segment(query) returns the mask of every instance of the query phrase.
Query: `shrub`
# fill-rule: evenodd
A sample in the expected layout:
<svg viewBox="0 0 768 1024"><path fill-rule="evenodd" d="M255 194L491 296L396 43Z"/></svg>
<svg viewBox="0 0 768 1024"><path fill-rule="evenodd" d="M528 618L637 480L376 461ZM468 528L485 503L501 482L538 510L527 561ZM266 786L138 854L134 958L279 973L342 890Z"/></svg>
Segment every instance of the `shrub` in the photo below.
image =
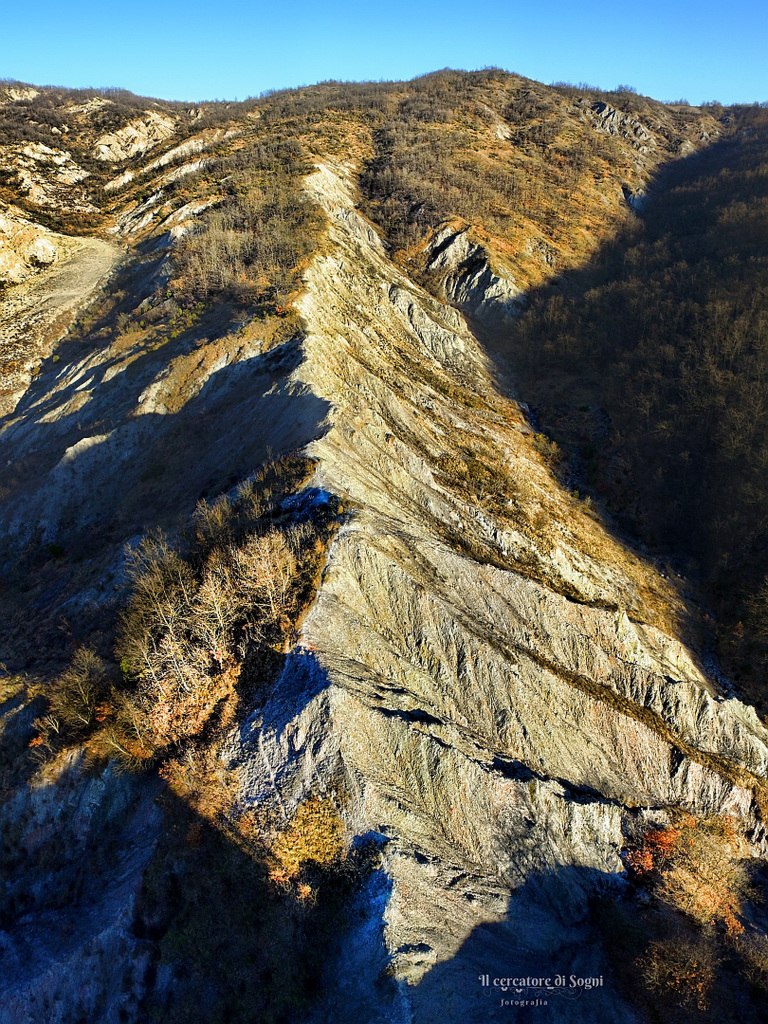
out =
<svg viewBox="0 0 768 1024"><path fill-rule="evenodd" d="M739 938L734 945L742 961L741 972L752 985L759 989L764 993L768 993L768 936L753 933Z"/></svg>
<svg viewBox="0 0 768 1024"><path fill-rule="evenodd" d="M648 830L637 847L628 854L627 863L636 876L648 882L660 899L691 917L700 927L723 926L729 935L739 935L744 929L738 917L744 899L750 891L749 877L745 865L748 847L733 818L727 815L700 818L683 813L673 825Z"/></svg>
<svg viewBox="0 0 768 1024"><path fill-rule="evenodd" d="M320 865L328 865L342 858L344 848L343 823L332 799L313 796L300 805L289 827L271 843L271 853L277 864L269 873L273 881L282 882L297 878L303 861L311 861Z"/></svg>
<svg viewBox="0 0 768 1024"><path fill-rule="evenodd" d="M51 714L61 721L63 725L72 730L83 730L90 726L95 720L97 702L107 689L109 681L106 667L102 659L93 651L87 648L80 648L75 653L69 667L56 681L51 695L49 709Z"/></svg>
<svg viewBox="0 0 768 1024"><path fill-rule="evenodd" d="M288 609L297 558L282 533L273 530L249 540L242 549L213 550L198 573L164 538L146 541L133 556L129 571L134 581L134 596L124 620L120 650L126 666L136 681L131 700L141 712L142 730L153 746L164 746L200 733L218 703L233 693L239 670L238 641L247 644L265 642L271 635L270 627L281 625Z"/></svg>
<svg viewBox="0 0 768 1024"><path fill-rule="evenodd" d="M34 726L38 731L29 744L36 759L43 760L67 743L79 741L91 732L103 719L103 701L109 691L112 681L106 664L91 648L80 647L76 650L68 668L48 686L40 683L31 688L34 695L45 698L47 702L47 712L34 720Z"/></svg>
<svg viewBox="0 0 768 1024"><path fill-rule="evenodd" d="M647 986L667 996L672 996L678 1004L686 1006L694 1005L700 1010L705 1010L708 1005L710 992L715 977L716 957L710 944L705 941L697 941L677 934L672 938L653 942L638 963Z"/></svg>
<svg viewBox="0 0 768 1024"><path fill-rule="evenodd" d="M211 505L203 502L175 548L162 534L147 538L129 555L128 568L133 593L122 619L118 651L128 681L118 706L129 752L145 756L199 736L215 714L221 714L236 694L243 667L251 684L283 650L311 584L334 514L333 505L296 523L282 510L282 501L289 490L308 474L309 460L287 458L264 469L257 480Z"/></svg>

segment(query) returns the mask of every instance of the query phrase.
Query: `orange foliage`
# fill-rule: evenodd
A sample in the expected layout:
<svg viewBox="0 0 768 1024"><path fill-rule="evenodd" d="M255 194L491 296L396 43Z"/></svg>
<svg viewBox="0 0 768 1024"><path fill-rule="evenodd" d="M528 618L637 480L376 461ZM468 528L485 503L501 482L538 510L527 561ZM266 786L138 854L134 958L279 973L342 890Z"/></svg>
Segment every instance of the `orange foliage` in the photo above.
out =
<svg viewBox="0 0 768 1024"><path fill-rule="evenodd" d="M667 859L672 855L682 834L682 830L678 828L666 828L649 833L647 839L648 845L652 850L655 859Z"/></svg>
<svg viewBox="0 0 768 1024"><path fill-rule="evenodd" d="M101 704L97 704L94 711L96 723L103 723L112 713L112 708L106 702Z"/></svg>
<svg viewBox="0 0 768 1024"><path fill-rule="evenodd" d="M645 833L639 848L630 852L627 857L627 862L630 868L638 875L647 875L655 870L659 871L674 853L683 834L683 829L674 827L655 828Z"/></svg>
<svg viewBox="0 0 768 1024"><path fill-rule="evenodd" d="M699 1010L706 1010L708 1006L708 996L714 980L715 968L711 951L704 945L697 945L678 937L670 941L653 942L639 963L646 983L652 988L672 993L681 1003L694 1002Z"/></svg>
<svg viewBox="0 0 768 1024"><path fill-rule="evenodd" d="M630 851L626 859L628 867L638 878L650 881L661 899L687 914L701 925L721 925L730 936L741 934L744 929L737 916L748 885L748 879L743 862L748 853L748 846L731 815L722 815L704 819L684 812L672 826L652 828L645 833L637 849Z"/></svg>
<svg viewBox="0 0 768 1024"><path fill-rule="evenodd" d="M158 774L163 780L169 784L173 784L183 777L183 769L181 764L178 760L170 759L159 766L158 770Z"/></svg>
<svg viewBox="0 0 768 1024"><path fill-rule="evenodd" d="M649 874L654 868L654 864L652 851L646 847L630 852L627 856L626 861L631 870L640 876Z"/></svg>

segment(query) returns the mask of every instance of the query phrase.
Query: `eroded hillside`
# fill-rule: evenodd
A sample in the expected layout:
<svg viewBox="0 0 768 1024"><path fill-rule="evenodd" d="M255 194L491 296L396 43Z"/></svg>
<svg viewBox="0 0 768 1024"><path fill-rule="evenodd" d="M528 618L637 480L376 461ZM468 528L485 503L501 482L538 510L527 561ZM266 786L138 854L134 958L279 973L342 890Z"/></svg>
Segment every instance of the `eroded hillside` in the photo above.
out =
<svg viewBox="0 0 768 1024"><path fill-rule="evenodd" d="M672 1020L694 1012L726 1020L714 977L724 978L741 1020L757 1020L764 925L753 882L766 850L768 732L704 652L697 610L682 588L620 539L600 511L563 485L554 444L533 428L526 404L493 354L533 287L583 262L651 197L664 164L708 145L728 127L705 110L671 108L637 96L548 87L500 72L438 74L412 83L315 87L233 105L186 107L117 96L6 89L2 237L5 417L0 431L6 660L2 821L9 866L2 946L17 968L4 977L5 1020L187 1020L202 1007L210 1020L506 1020L510 1011L484 993L478 977L563 975L604 980L577 1000L552 998L541 1019L653 1021L657 997ZM666 976L657 964L676 948L709 972L700 988ZM626 966L636 962L648 988L636 994Z"/></svg>

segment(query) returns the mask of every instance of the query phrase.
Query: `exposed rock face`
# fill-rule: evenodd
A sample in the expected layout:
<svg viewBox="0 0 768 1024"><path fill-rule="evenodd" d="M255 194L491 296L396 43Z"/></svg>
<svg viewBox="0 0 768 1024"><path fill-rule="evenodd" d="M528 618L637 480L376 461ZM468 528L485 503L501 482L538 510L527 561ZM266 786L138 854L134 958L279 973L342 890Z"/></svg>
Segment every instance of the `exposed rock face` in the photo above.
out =
<svg viewBox="0 0 768 1024"><path fill-rule="evenodd" d="M320 590L276 691L230 748L245 799L271 801L287 815L310 791L342 787L350 796L346 814L352 834L379 834L391 890L381 917L381 901L371 901L369 928L380 927L400 988L392 992L384 1020L496 1020L476 984L479 974L534 973L557 961L563 973L602 974L599 949L589 945L588 895L622 883L622 834L645 814L675 803L706 814L729 810L755 823L754 842L765 848L754 801L768 767L768 734L750 708L720 697L682 644L650 621L644 592L664 604L663 584L570 505L538 460L515 405L494 394L483 356L460 316L416 288L389 262L374 232L354 211L344 176L324 166L309 181L332 221L330 250L312 266L301 308L309 326L305 360L294 376L333 406L333 427L309 448L319 460L316 483L350 502L354 512L334 543ZM484 509L440 473L442 457L460 450L492 448L517 498L516 513ZM634 1020L633 1011L605 988L598 1001L555 1006L548 1020ZM486 547L472 554L462 540L481 536ZM535 537L523 527L527 515L542 523Z"/></svg>
<svg viewBox="0 0 768 1024"><path fill-rule="evenodd" d="M438 232L430 243L427 269L441 273L442 282L447 298L465 312L488 326L499 326L519 313L522 306L522 292L509 278L500 276L491 269L487 255L482 246L471 241L466 230L456 231L449 226Z"/></svg>
<svg viewBox="0 0 768 1024"><path fill-rule="evenodd" d="M0 168L15 173L19 190L31 204L44 208L65 209L75 212L94 212L96 208L88 197L87 192L80 184L89 174L75 162L69 152L52 148L40 143L29 143L0 150Z"/></svg>
<svg viewBox="0 0 768 1024"><path fill-rule="evenodd" d="M247 336L229 343L181 346L170 360L166 352L150 359L127 339L118 337L61 369L49 361L26 397L17 406L18 392L6 399L15 414L7 419L0 434L0 475L5 488L4 525L6 538L21 545L36 533L48 544L70 529L81 531L101 522L106 507L132 523L131 532L140 531L144 515L142 493L148 465L165 478L168 507L192 511L207 481L215 477L221 464L243 466L242 476L273 454L300 448L320 432L329 406L303 386L284 379L298 361L297 343L288 343L273 352L262 354L258 344ZM13 335L8 357L24 358L23 335ZM105 267L97 252L91 255L93 275ZM35 475L24 472L30 459L38 466ZM118 259L121 251L106 246L106 255ZM84 277L90 264L84 260L80 267ZM89 500L98 492L99 502Z"/></svg>
<svg viewBox="0 0 768 1024"><path fill-rule="evenodd" d="M599 101L592 104L587 110L588 115L592 121L596 129L609 135L620 136L628 141L638 150L643 153L656 146L655 138L645 125L638 119L626 113L617 110L604 102Z"/></svg>
<svg viewBox="0 0 768 1024"><path fill-rule="evenodd" d="M58 254L56 236L23 217L10 211L0 212L0 286L18 284L32 276L41 269L54 263Z"/></svg>
<svg viewBox="0 0 768 1024"><path fill-rule="evenodd" d="M233 131L216 130L194 137L167 151L138 171L126 171L105 185L105 191L111 192L121 188L133 180L137 173L144 174L156 171L186 157L200 153L204 151L228 136L237 133ZM202 161L196 161L186 165L195 169L201 166ZM177 173L182 169L178 168Z"/></svg>
<svg viewBox="0 0 768 1024"><path fill-rule="evenodd" d="M72 758L52 776L16 793L0 810L0 833L23 826L19 845L26 859L11 866L3 888L4 909L23 908L12 932L0 931L0 952L4 968L0 980L0 1021L21 1024L42 1020L57 1024L67 1024L83 1015L115 1024L124 1019L136 1019L150 957L146 944L137 943L132 931L134 902L162 822L151 792L129 777L115 778L110 769L84 780ZM113 841L118 852L111 857L98 856L97 848Z"/></svg>
<svg viewBox="0 0 768 1024"><path fill-rule="evenodd" d="M35 371L68 329L77 313L91 300L94 292L124 255L117 247L96 239L76 239L48 232L31 225L27 228L18 219L4 219L0 223L0 232L4 223L9 225L10 240L15 244L4 262L10 279L23 282L8 288L0 300L0 415L6 415L14 410L18 401L27 389ZM44 270L31 280L27 280L37 268ZM20 240L29 237L28 245ZM0 261L4 255L0 244Z"/></svg>
<svg viewBox="0 0 768 1024"><path fill-rule="evenodd" d="M9 100L15 102L32 99L40 93L37 89L30 87L23 87L21 88L9 88L6 93Z"/></svg>
<svg viewBox="0 0 768 1024"><path fill-rule="evenodd" d="M524 296L467 231L446 226L431 243L428 267L444 281L446 304L428 295L393 264L374 229L354 210L352 167L324 165L307 182L330 219L330 236L308 273L301 308L309 332L268 350L247 324L227 323L226 337L167 339L156 354L134 322L131 333L105 329L47 359L77 312L88 303L125 253L107 242L58 236L9 213L0 224L9 285L0 303L0 414L0 475L7 542L50 544L111 518L116 537L137 541L149 477L155 521L191 510L201 493L219 493L221 464L238 479L271 454L303 447L317 458L316 486L340 496L349 514L332 547L317 595L276 687L231 738L228 753L245 804L262 802L287 819L310 792L339 792L350 841L373 837L383 861L349 908L351 923L328 966L333 1003L319 1003L310 1022L477 1023L511 1018L482 992L479 975L603 974L603 955L588 912L591 896L625 887L621 851L638 822L663 819L670 804L707 814L730 810L748 824L755 852L766 853L766 838L756 811L768 766L768 734L752 710L724 697L719 682L677 636L673 591L559 488L534 444L522 406L497 394L489 364L461 313L492 329L515 317ZM148 956L131 928L134 898L159 827L151 794L106 771L83 777L73 762L0 813L0 827L25 822L24 849L37 858L57 831L75 852L57 873L39 874L29 913L0 946L11 968L1 978L0 1022L141 1019ZM138 304L167 273L167 249L217 197L213 192L175 209L167 184L199 168L198 156L221 132L188 139L134 173L164 172L128 202L111 199L116 237L152 251L130 285ZM13 165L63 191L37 194L40 204L77 195L86 174L62 151L36 146ZM537 1019L568 1024L636 1021L635 1011L609 985L578 1002L559 1001ZM98 141L98 155L107 165L141 153L173 135L174 121L152 114ZM97 858L104 827L122 855L88 879L70 914L55 903L56 886L76 878L75 859ZM64 606L68 614L110 604L123 566L120 556ZM598 130L630 136L639 162L647 139L628 116L609 108L590 111ZM538 235L524 243L551 267L556 254ZM128 171L106 184L112 194L133 181ZM85 118L110 101L94 97L79 110Z"/></svg>
<svg viewBox="0 0 768 1024"><path fill-rule="evenodd" d="M71 112L89 117L99 110L104 108L113 106L112 101L105 97L95 96L80 104L75 104L70 107Z"/></svg>
<svg viewBox="0 0 768 1024"><path fill-rule="evenodd" d="M121 239L130 239L134 241L149 229L168 233L168 238L176 240L190 229L195 217L220 201L219 195L203 200L192 201L174 211L168 201L166 190L162 187L151 193L142 203L129 205L118 215L112 232ZM169 174L166 181L185 176L178 171L192 172L182 167Z"/></svg>
<svg viewBox="0 0 768 1024"><path fill-rule="evenodd" d="M622 190L626 203L634 212L639 213L645 206L648 200L648 196L646 192L640 191L633 191L629 186L625 185Z"/></svg>
<svg viewBox="0 0 768 1024"><path fill-rule="evenodd" d="M92 153L97 160L109 162L120 162L147 151L173 134L176 126L172 118L150 110L143 118L137 119L115 132L106 134L97 139Z"/></svg>

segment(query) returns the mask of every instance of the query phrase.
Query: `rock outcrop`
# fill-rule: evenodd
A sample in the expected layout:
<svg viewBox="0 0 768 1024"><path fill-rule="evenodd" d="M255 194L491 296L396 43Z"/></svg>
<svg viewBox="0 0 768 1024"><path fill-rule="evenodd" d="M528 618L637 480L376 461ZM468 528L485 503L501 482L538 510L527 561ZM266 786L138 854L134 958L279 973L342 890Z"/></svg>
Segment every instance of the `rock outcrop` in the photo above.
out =
<svg viewBox="0 0 768 1024"><path fill-rule="evenodd" d="M199 136L195 136L168 150L145 166L135 171L128 170L105 184L105 192L113 192L123 187L132 181L138 174L149 174L189 157L205 151L229 136L237 134L236 131L227 132L221 129L207 132ZM182 166L197 169L202 165L203 161L194 161ZM182 171L182 167L178 167L174 173L178 174Z"/></svg>
<svg viewBox="0 0 768 1024"><path fill-rule="evenodd" d="M17 213L8 210L0 213L0 287L20 283L56 261L58 254L58 249L55 235Z"/></svg>
<svg viewBox="0 0 768 1024"><path fill-rule="evenodd" d="M391 892L384 907L372 901L370 926L380 928L399 987L383 1019L439 1020L495 1020L476 983L478 975L515 969L536 973L556 960L564 973L603 974L600 950L582 945L589 933L587 897L623 882L623 837L642 817L674 804L705 814L732 812L753 823L755 848L766 848L757 810L768 764L768 734L751 709L721 696L682 643L658 624L671 598L664 585L562 494L536 454L515 404L495 394L483 355L460 315L417 288L392 265L372 229L354 211L344 170L324 166L310 180L309 188L329 213L331 246L310 270L301 309L310 330L296 379L333 406L332 428L308 449L318 460L316 484L342 497L354 511L332 547L322 585L276 691L229 747L245 801L270 802L287 817L311 791L343 791L350 834L379 836ZM447 457L491 450L506 481L500 502L491 508L446 472ZM616 994L603 989L597 1002L551 1011L554 1020L635 1019Z"/></svg>
<svg viewBox="0 0 768 1024"><path fill-rule="evenodd" d="M0 150L0 169L15 176L19 191L31 205L46 209L65 209L69 212L93 212L97 210L81 182L89 177L88 173L76 163L69 152L50 147L40 143L30 143L22 145L6 147Z"/></svg>
<svg viewBox="0 0 768 1024"><path fill-rule="evenodd" d="M617 109L602 101L596 101L587 108L587 114L597 130L609 135L622 137L641 153L646 153L656 146L656 141L651 131L639 119Z"/></svg>
<svg viewBox="0 0 768 1024"><path fill-rule="evenodd" d="M427 270L440 274L443 290L449 301L487 327L501 327L519 314L523 303L523 293L509 277L497 274L491 267L488 255L482 246L471 241L467 230L456 230L448 226L436 233L428 248Z"/></svg>
<svg viewBox="0 0 768 1024"><path fill-rule="evenodd" d="M98 160L108 162L120 162L147 151L166 139L174 133L176 125L172 118L154 111L148 111L144 117L138 118L115 132L104 134L96 140L93 149L93 155Z"/></svg>

